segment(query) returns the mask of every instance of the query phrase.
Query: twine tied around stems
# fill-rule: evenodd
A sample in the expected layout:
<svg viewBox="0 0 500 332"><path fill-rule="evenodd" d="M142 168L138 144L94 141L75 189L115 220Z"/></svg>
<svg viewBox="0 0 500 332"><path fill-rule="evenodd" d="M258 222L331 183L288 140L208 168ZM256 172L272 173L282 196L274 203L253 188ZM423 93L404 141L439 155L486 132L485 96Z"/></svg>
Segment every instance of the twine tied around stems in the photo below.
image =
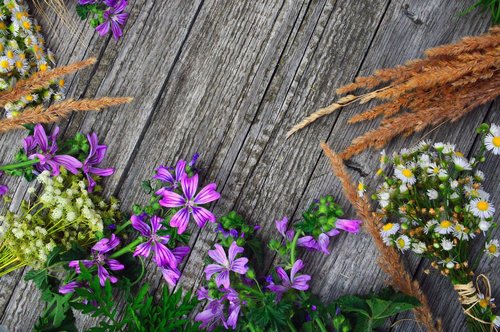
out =
<svg viewBox="0 0 500 332"><path fill-rule="evenodd" d="M454 285L454 288L458 294L460 303L464 306L464 313L476 321L486 325L490 325L490 331L499 331L492 322L488 322L478 318L471 313L472 308L478 304L481 300L478 290L480 290L479 283L482 282L485 291L480 293L486 298L491 298L491 285L489 280L483 273L476 278L476 283L474 286L473 280L466 284L458 284Z"/></svg>

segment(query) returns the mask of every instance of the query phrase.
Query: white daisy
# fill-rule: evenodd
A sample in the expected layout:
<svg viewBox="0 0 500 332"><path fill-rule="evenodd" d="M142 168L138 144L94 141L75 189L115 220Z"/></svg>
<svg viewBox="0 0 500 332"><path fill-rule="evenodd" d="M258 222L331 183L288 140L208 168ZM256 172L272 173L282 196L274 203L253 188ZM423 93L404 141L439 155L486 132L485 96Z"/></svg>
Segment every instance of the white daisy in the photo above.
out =
<svg viewBox="0 0 500 332"><path fill-rule="evenodd" d="M499 252L500 248L500 244L498 240L494 239L485 244L485 252L488 256L489 257L498 257L500 254Z"/></svg>
<svg viewBox="0 0 500 332"><path fill-rule="evenodd" d="M396 246L399 250L403 252L408 249L409 249L410 245L410 241L409 237L405 235L402 235L398 237L395 242L396 242Z"/></svg>
<svg viewBox="0 0 500 332"><path fill-rule="evenodd" d="M491 223L487 221L483 220L481 220L478 226L481 231L486 232L490 229L491 225Z"/></svg>
<svg viewBox="0 0 500 332"><path fill-rule="evenodd" d="M479 182L481 182L485 180L485 177L484 172L483 172L480 170L476 170L475 174L474 175L475 179Z"/></svg>
<svg viewBox="0 0 500 332"><path fill-rule="evenodd" d="M453 156L453 162L455 166L456 169L460 171L469 170L473 169L472 168L469 162L464 157L456 156L457 155Z"/></svg>
<svg viewBox="0 0 500 332"><path fill-rule="evenodd" d="M469 209L474 216L482 218L489 218L493 216L495 212L495 209L492 203L482 198L478 198L471 200L469 204Z"/></svg>
<svg viewBox="0 0 500 332"><path fill-rule="evenodd" d="M365 192L366 192L366 188L364 183L364 179L361 179L358 184L357 188L357 192L359 197L363 197Z"/></svg>
<svg viewBox="0 0 500 332"><path fill-rule="evenodd" d="M495 130L495 133L492 131L485 137L484 142L486 149L492 152L493 154L498 155L500 154L500 130Z"/></svg>
<svg viewBox="0 0 500 332"><path fill-rule="evenodd" d="M430 158L428 154L423 154L419 157L418 164L422 169L426 169L431 163Z"/></svg>
<svg viewBox="0 0 500 332"><path fill-rule="evenodd" d="M454 180L450 182L450 188L452 189L456 189L458 186L459 185L457 180Z"/></svg>
<svg viewBox="0 0 500 332"><path fill-rule="evenodd" d="M465 186L464 188L467 195L473 198L480 198L484 200L489 200L490 196L490 194L481 189L475 189L474 187L470 186Z"/></svg>
<svg viewBox="0 0 500 332"><path fill-rule="evenodd" d="M414 167L413 163L406 166L402 165L400 165L396 166L395 171L395 176L399 179L405 184L413 184L417 181L416 180L415 176L412 170Z"/></svg>
<svg viewBox="0 0 500 332"><path fill-rule="evenodd" d="M412 250L417 254L423 254L427 249L425 243L421 242L417 242L412 245Z"/></svg>
<svg viewBox="0 0 500 332"><path fill-rule="evenodd" d="M453 230L453 235L460 240L469 240L469 239L474 237L474 235L473 233L469 233L467 228L464 225L460 224L455 224Z"/></svg>
<svg viewBox="0 0 500 332"><path fill-rule="evenodd" d="M500 327L500 316L496 316L493 321L493 325L497 326L495 327Z"/></svg>
<svg viewBox="0 0 500 332"><path fill-rule="evenodd" d="M452 222L448 220L443 220L436 226L435 231L436 233L441 234L449 234L453 232L453 226L454 226Z"/></svg>
<svg viewBox="0 0 500 332"><path fill-rule="evenodd" d="M424 227L424 233L427 234L430 232L431 228L438 224L438 222L434 219L432 219L428 221Z"/></svg>
<svg viewBox="0 0 500 332"><path fill-rule="evenodd" d="M433 145L433 146L437 151L442 152L444 148L444 143L440 142L438 142Z"/></svg>
<svg viewBox="0 0 500 332"><path fill-rule="evenodd" d="M0 59L0 73L5 73L9 72L13 69L14 61L6 56L1 56Z"/></svg>
<svg viewBox="0 0 500 332"><path fill-rule="evenodd" d="M453 259L451 258L447 258L444 260L442 260L437 263L444 266L445 266L449 269L455 268L454 267L457 262Z"/></svg>
<svg viewBox="0 0 500 332"><path fill-rule="evenodd" d="M388 223L384 225L383 225L380 232L383 237L388 237L397 233L400 228L400 225L397 223Z"/></svg>
<svg viewBox="0 0 500 332"><path fill-rule="evenodd" d="M444 147L442 151L445 154L452 154L455 150L455 145L453 144L447 143L443 145L445 146Z"/></svg>
<svg viewBox="0 0 500 332"><path fill-rule="evenodd" d="M441 243L442 248L446 251L448 251L452 250L455 245L454 246L453 242L447 239L443 239Z"/></svg>
<svg viewBox="0 0 500 332"><path fill-rule="evenodd" d="M429 198L429 199L434 200L438 198L438 192L434 189L429 189L428 191L427 189L427 194Z"/></svg>

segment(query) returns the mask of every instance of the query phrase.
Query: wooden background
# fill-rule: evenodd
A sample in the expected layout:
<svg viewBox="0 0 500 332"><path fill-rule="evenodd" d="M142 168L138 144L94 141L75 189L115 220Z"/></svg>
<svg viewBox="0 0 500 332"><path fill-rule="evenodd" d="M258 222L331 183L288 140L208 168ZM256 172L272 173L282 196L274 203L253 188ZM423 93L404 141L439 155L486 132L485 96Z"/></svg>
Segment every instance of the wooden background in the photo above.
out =
<svg viewBox="0 0 500 332"><path fill-rule="evenodd" d="M277 236L273 221L287 214L294 221L312 200L326 194L333 194L341 203L350 217L354 216L317 143L325 139L337 152L347 146L353 137L375 127L376 123L347 125L346 120L365 107L350 107L327 117L286 140L285 133L299 119L336 99L335 88L352 81L356 76L370 74L377 68L390 67L420 56L426 48L455 41L461 37L485 32L491 23L488 14L476 12L460 18L459 13L476 1L472 0L279 0L171 0L167 1L129 0L131 15L122 40L99 38L86 24L73 17L73 34L50 10L45 18L38 12L49 45L61 65L95 55L99 59L95 66L67 79L67 94L74 97L115 96L134 96L133 104L100 113L76 114L60 125L64 135L70 135L80 130L97 132L101 141L111 146L105 164L118 167L116 174L105 181L106 192L120 197L124 208L146 199L140 188L141 181L150 177L157 166L200 152L203 180L216 182L223 198L212 206L218 216L234 209L263 228L260 234L265 241ZM328 258L318 253L304 254L308 272L313 274L312 291L329 300L346 293L366 293L383 287L385 278L376 264L377 253L369 236L343 234L335 238L333 252ZM0 282L0 323L12 331L30 331L42 308L35 285L23 281L25 269L3 277ZM424 275L429 264L411 256L407 261L412 274L422 283L436 317L442 318L446 331L464 331L464 318L450 283L438 274ZM417 143L425 134L429 139L452 141L469 157L479 146L473 128L485 121L500 121L497 102L473 112L459 122L442 126L433 131L394 141L387 150L392 151ZM192 236L194 249L183 269L181 284L186 288L198 285L203 276L201 268L204 256L214 241L213 224ZM369 151L351 160L348 165L354 177L369 176L378 165L378 151ZM21 145L22 131L0 136L0 160L8 163ZM499 198L497 159L490 155L485 166L487 190ZM489 273L495 295L500 296L499 260L484 259L479 271ZM384 330L420 331L410 314L395 318ZM27 188L25 181L8 180L15 198L10 208L16 209ZM162 284L161 275L151 269L146 278L155 285ZM79 316L79 325L83 330L96 322ZM72 14L75 1L67 2Z"/></svg>

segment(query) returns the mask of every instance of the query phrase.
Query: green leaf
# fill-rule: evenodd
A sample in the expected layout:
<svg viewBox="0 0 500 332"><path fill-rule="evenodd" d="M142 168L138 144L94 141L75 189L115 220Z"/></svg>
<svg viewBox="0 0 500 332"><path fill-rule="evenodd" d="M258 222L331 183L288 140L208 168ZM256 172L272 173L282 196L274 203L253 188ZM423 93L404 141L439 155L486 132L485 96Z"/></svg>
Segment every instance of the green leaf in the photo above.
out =
<svg viewBox="0 0 500 332"><path fill-rule="evenodd" d="M49 285L48 282L48 277L47 272L44 268L43 270L31 270L27 272L24 278L25 281L33 281L37 287L41 290L43 290L47 289Z"/></svg>

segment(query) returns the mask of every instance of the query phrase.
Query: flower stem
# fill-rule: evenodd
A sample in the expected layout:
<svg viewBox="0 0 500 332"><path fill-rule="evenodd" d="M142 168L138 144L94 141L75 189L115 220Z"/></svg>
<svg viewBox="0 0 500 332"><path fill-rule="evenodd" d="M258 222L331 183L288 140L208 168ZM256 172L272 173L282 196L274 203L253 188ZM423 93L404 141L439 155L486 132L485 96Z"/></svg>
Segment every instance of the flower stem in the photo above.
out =
<svg viewBox="0 0 500 332"><path fill-rule="evenodd" d="M287 322L288 328L289 326L290 331L295 332L297 332L297 330L293 324L290 319Z"/></svg>
<svg viewBox="0 0 500 332"><path fill-rule="evenodd" d="M118 251L109 256L111 258L116 258L122 256L122 255L132 251L138 244L144 241L142 237L137 238L137 239Z"/></svg>
<svg viewBox="0 0 500 332"><path fill-rule="evenodd" d="M118 234L131 224L131 220L128 220L128 221L121 225L116 229L115 234Z"/></svg>
<svg viewBox="0 0 500 332"><path fill-rule="evenodd" d="M321 332L328 332L328 331L324 325L320 318L315 318L315 321L319 328L320 328Z"/></svg>
<svg viewBox="0 0 500 332"><path fill-rule="evenodd" d="M295 263L296 257L296 248L298 239L301 234L301 232L299 231L297 231L293 239L291 246L290 258L291 260L291 265L292 267Z"/></svg>
<svg viewBox="0 0 500 332"><path fill-rule="evenodd" d="M31 166L40 162L41 161L37 158L34 158L34 159L17 163L5 165L0 166L0 171L6 171L13 170L21 168L24 168L28 166Z"/></svg>

